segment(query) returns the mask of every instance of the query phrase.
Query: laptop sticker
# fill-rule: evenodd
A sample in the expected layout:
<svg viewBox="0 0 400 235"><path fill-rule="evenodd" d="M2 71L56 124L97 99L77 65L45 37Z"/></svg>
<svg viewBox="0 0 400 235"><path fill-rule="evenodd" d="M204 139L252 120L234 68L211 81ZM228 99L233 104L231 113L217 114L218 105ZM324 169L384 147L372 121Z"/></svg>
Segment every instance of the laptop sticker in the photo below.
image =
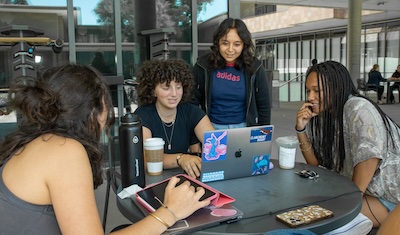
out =
<svg viewBox="0 0 400 235"><path fill-rule="evenodd" d="M257 156L253 157L252 166L252 175L264 174L268 172L270 168L270 155L268 154L266 155Z"/></svg>
<svg viewBox="0 0 400 235"><path fill-rule="evenodd" d="M202 182L208 182L222 180L225 178L224 175L224 171L216 171L212 172L209 172L203 173L202 178Z"/></svg>
<svg viewBox="0 0 400 235"><path fill-rule="evenodd" d="M225 160L226 158L227 146L227 131L215 131L217 132L213 132L205 134L205 141L203 147L203 161L207 162L212 161L221 160Z"/></svg>
<svg viewBox="0 0 400 235"><path fill-rule="evenodd" d="M251 130L250 139L250 143L255 143L260 142L271 141L272 139L272 127L266 127L262 128L255 128Z"/></svg>

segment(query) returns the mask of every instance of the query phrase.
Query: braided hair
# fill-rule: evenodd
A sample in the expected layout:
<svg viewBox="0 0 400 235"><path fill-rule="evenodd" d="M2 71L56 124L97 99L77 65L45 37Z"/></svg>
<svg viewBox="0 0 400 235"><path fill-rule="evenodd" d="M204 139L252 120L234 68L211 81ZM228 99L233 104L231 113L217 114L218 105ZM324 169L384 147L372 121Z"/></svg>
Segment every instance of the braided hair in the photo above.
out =
<svg viewBox="0 0 400 235"><path fill-rule="evenodd" d="M346 67L338 62L332 61L326 61L312 66L306 74L307 78L310 73L316 72L318 80L318 89L322 91L324 95L319 100L323 102L325 108L323 112L310 120L309 137L314 149L315 154L319 164L329 169L339 172L343 169L345 154L343 123L343 110L346 102L351 96L361 97L368 100L378 111L385 125L387 132L388 139L391 137L393 144L393 135L390 130L389 117L385 115L376 103L366 97L362 96L357 90Z"/></svg>

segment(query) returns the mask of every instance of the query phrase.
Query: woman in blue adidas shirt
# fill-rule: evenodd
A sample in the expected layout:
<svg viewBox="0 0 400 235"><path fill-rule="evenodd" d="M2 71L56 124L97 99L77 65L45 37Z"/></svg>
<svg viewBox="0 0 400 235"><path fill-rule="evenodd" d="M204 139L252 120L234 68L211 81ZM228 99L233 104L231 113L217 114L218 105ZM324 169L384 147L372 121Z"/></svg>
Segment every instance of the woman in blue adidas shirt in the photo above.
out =
<svg viewBox="0 0 400 235"><path fill-rule="evenodd" d="M270 124L271 107L270 104L270 90L264 67L261 63L255 56L255 47L251 39L251 35L244 22L239 19L228 18L221 23L214 34L211 48L211 52L203 56L199 57L193 69L195 80L193 103L199 105L208 114L215 129L221 129Z"/></svg>

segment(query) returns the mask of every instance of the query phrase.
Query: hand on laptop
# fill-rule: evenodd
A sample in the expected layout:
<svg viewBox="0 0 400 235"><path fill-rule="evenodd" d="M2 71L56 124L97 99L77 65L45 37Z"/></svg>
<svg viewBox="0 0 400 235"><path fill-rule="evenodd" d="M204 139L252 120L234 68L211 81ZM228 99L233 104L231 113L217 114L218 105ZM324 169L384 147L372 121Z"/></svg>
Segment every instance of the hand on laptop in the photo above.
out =
<svg viewBox="0 0 400 235"><path fill-rule="evenodd" d="M187 217L199 209L209 205L211 200L206 199L202 201L198 200L203 196L205 192L204 188L200 187L195 188L191 186L189 181L184 182L178 186L175 185L181 180L174 176L169 181L168 185L166 186L165 193L164 204L173 211L178 220L183 219Z"/></svg>
<svg viewBox="0 0 400 235"><path fill-rule="evenodd" d="M190 176L194 178L196 178L200 177L201 163L201 158L197 156L188 154L183 154L180 159L179 163L181 168Z"/></svg>

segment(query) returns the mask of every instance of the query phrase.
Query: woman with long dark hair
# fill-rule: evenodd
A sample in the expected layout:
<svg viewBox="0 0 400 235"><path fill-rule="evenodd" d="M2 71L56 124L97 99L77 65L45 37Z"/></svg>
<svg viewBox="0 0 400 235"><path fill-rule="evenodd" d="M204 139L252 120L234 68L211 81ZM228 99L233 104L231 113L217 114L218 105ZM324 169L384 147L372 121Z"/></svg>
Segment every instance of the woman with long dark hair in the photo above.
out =
<svg viewBox="0 0 400 235"><path fill-rule="evenodd" d="M10 85L11 104L22 116L16 131L7 136L0 146L0 213L3 217L0 221L0 234L104 234L95 201L94 190L103 182L102 165L103 154L99 142L103 128L109 129L114 120L113 108L108 88L102 76L87 66L65 65L48 70L34 82L15 83ZM193 189L187 181L176 187L179 179L173 176L166 188L164 206L142 220L118 232L118 234L160 234L179 220L188 216L198 209L209 204L210 200L198 201L204 193L204 188Z"/></svg>
<svg viewBox="0 0 400 235"><path fill-rule="evenodd" d="M244 22L239 19L228 18L223 21L214 33L213 38L213 44L211 47L211 52L203 56L199 57L193 69L195 81L193 103L200 106L207 114L216 129L221 129L270 124L271 109L270 100L270 89L265 70L261 63L255 56L255 47L252 41L251 35Z"/></svg>
<svg viewBox="0 0 400 235"><path fill-rule="evenodd" d="M379 227L393 208L400 200L400 128L391 118L384 114L376 103L358 93L348 71L342 64L332 61L327 61L314 66L307 72L306 87L307 101L303 104L297 114L296 129L302 153L307 163L313 165L319 165L339 173L351 179L359 188L363 196L363 203L361 213L372 220L374 227Z"/></svg>

